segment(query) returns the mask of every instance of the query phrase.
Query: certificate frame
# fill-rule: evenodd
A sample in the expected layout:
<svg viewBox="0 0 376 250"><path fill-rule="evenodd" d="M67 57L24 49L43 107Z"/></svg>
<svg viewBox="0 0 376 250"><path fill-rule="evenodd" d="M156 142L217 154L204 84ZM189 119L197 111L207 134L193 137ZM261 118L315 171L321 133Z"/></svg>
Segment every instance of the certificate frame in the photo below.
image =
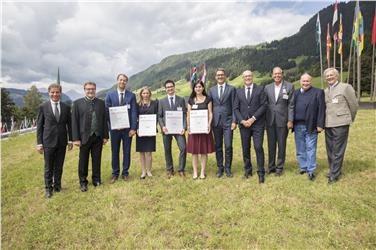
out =
<svg viewBox="0 0 376 250"><path fill-rule="evenodd" d="M181 134L181 132L184 128L183 127L183 111L165 111L165 125L168 131L167 130L167 134Z"/></svg>
<svg viewBox="0 0 376 250"><path fill-rule="evenodd" d="M111 130L119 129L123 129L130 128L129 118L128 113L128 106L126 105L123 106L109 107L109 114L110 118Z"/></svg>
<svg viewBox="0 0 376 250"><path fill-rule="evenodd" d="M138 136L141 137L156 136L157 125L156 124L157 115L155 114L142 114L144 115L139 115L139 117L138 122L139 120Z"/></svg>
<svg viewBox="0 0 376 250"><path fill-rule="evenodd" d="M189 122L190 120L190 131L188 131L192 134L208 134L208 111L207 109L203 109L201 110L191 110L190 113Z"/></svg>

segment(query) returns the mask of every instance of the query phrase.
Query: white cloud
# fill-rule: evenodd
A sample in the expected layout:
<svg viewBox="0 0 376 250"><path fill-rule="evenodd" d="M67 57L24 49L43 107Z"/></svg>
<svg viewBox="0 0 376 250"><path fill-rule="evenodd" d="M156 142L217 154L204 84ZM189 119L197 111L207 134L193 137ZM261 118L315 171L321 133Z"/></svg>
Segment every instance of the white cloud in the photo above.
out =
<svg viewBox="0 0 376 250"><path fill-rule="evenodd" d="M226 3L217 3L209 2L203 3L185 2L175 3L168 2L138 3L133 2L123 3L90 3L86 2L70 3L8 3L3 4L2 51L2 82L13 87L21 87L35 83L42 85L48 81L56 79L57 67L61 68L61 79L66 82L68 90L77 85L77 89L81 89L82 83L88 80L95 81L99 89L106 88L115 83L115 76L121 72L131 75L143 70L167 56L206 48L235 47L257 44L261 42L270 41L294 34L312 15L300 14L295 4L290 8L273 7L273 3L263 4L258 2Z"/></svg>

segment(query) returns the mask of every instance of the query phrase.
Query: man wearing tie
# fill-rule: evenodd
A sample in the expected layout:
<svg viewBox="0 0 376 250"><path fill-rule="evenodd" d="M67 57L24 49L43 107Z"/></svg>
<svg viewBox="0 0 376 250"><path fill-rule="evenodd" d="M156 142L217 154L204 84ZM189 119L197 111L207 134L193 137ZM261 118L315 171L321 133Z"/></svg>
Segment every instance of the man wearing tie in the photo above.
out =
<svg viewBox="0 0 376 250"><path fill-rule="evenodd" d="M40 105L37 120L37 149L40 154L44 153L44 174L46 197L51 198L53 194L53 189L56 193L61 191L61 180L67 144L68 144L68 150L72 149L71 111L70 107L60 101L61 93L62 89L60 84L51 84L48 89L50 100Z"/></svg>
<svg viewBox="0 0 376 250"><path fill-rule="evenodd" d="M325 127L325 137L327 153L329 165L328 183L331 184L337 181L340 176L346 148L350 125L355 119L358 107L358 104L353 87L348 84L342 83L338 81L339 73L335 68L329 68L324 71L325 78L328 84L328 88L325 89L326 116Z"/></svg>
<svg viewBox="0 0 376 250"><path fill-rule="evenodd" d="M96 98L96 84L93 82L88 82L84 84L85 97L77 100L73 103L72 114L72 130L73 144L80 147L79 156L79 165L78 170L80 186L80 190L85 193L88 189L88 182L87 180L88 172L89 154L91 154L92 162L92 182L95 187L101 185L101 159L103 144L107 143L109 137L105 110L105 105L103 100Z"/></svg>
<svg viewBox="0 0 376 250"><path fill-rule="evenodd" d="M125 89L129 78L124 74L119 74L117 77L117 90L112 91L108 93L105 99L106 109L109 125L110 126L111 122L109 118L109 108L112 107L122 106L126 106L128 112L128 116L130 128L118 129L111 129L110 132L111 140L112 162L112 174L111 183L116 182L120 174L119 158L120 148L120 143L123 142L123 151L122 178L125 182L129 180L129 169L131 161L131 149L132 137L136 134L137 126L137 107L136 98L135 94Z"/></svg>
<svg viewBox="0 0 376 250"><path fill-rule="evenodd" d="M174 137L177 142L180 151L179 158L179 167L178 171L180 176L185 177L186 154L186 144L185 131L187 126L186 123L186 114L187 110L184 98L175 95L175 83L171 80L167 80L164 85L166 90L167 96L159 101L158 110L158 121L160 126L163 133L163 140L166 165L167 177L170 178L174 175L174 170L172 154L171 148L172 138ZM183 115L183 128L179 134L169 134L168 128L166 126L166 111L182 111Z"/></svg>
<svg viewBox="0 0 376 250"><path fill-rule="evenodd" d="M253 83L253 73L249 70L243 71L244 88L237 89L234 104L235 115L239 124L242 146L244 169L244 177L247 178L252 175L252 167L250 154L251 142L251 137L253 137L254 148L255 148L258 169L259 183L264 183L264 176L265 172L264 167L264 155L263 144L265 120L266 102L266 97L263 88L254 84Z"/></svg>
<svg viewBox="0 0 376 250"><path fill-rule="evenodd" d="M293 129L294 102L293 97L294 88L291 83L283 80L282 69L278 67L273 68L273 69L272 76L275 82L266 85L264 89L267 97L266 126L268 142L268 150L269 160L268 162L269 174L275 172L277 176L282 175L284 167L286 151L286 142L288 133L288 129ZM277 164L276 161L276 150L278 144L278 149Z"/></svg>
<svg viewBox="0 0 376 250"><path fill-rule="evenodd" d="M217 176L218 178L222 177L225 169L227 177L232 177L231 167L233 152L232 144L233 134L233 130L236 129L236 119L233 108L233 105L235 98L236 91L234 87L226 83L225 71L222 67L216 70L216 77L217 85L210 88L209 93L213 101L213 116L212 127L214 135L216 153L217 169ZM223 166L223 140L225 145L225 163Z"/></svg>

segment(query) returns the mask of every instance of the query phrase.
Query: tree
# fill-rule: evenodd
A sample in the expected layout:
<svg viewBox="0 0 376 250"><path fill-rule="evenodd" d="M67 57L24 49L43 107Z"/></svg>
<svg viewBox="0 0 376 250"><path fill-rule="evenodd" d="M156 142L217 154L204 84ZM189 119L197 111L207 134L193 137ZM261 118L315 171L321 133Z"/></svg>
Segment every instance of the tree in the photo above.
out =
<svg viewBox="0 0 376 250"><path fill-rule="evenodd" d="M1 91L1 121L4 122L9 122L11 119L11 115L12 117L15 108L15 104L10 96L8 91L6 89L2 88Z"/></svg>
<svg viewBox="0 0 376 250"><path fill-rule="evenodd" d="M25 111L25 116L29 119L35 119L37 116L39 106L43 101L42 97L35 85L32 85L25 96L24 95Z"/></svg>

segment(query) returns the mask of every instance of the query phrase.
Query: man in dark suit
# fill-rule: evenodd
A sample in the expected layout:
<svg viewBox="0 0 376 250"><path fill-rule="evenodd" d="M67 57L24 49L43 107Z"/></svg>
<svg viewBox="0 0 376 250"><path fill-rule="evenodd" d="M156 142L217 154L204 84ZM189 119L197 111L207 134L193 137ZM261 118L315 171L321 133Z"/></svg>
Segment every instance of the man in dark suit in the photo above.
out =
<svg viewBox="0 0 376 250"><path fill-rule="evenodd" d="M172 153L171 148L172 138L174 137L177 142L180 151L179 158L179 167L178 171L180 176L185 177L186 154L186 144L185 131L187 126L186 123L186 114L187 110L184 98L175 95L175 83L171 80L167 80L164 85L166 90L167 96L159 101L158 110L158 121L160 126L163 133L163 140L167 173L167 177L170 178L173 176L174 172ZM182 111L183 115L183 128L179 134L170 134L166 126L166 111Z"/></svg>
<svg viewBox="0 0 376 250"><path fill-rule="evenodd" d="M316 153L318 134L323 131L325 120L325 105L324 92L322 89L318 89L311 86L311 81L312 77L306 73L301 76L300 80L301 88L296 90L294 93L294 126L296 150L296 156L299 163L300 169L299 173L302 174L308 173L309 180L314 181L315 177L316 161Z"/></svg>
<svg viewBox="0 0 376 250"><path fill-rule="evenodd" d="M233 138L233 130L236 129L236 119L233 108L233 103L235 99L236 91L234 87L226 83L226 78L225 71L222 67L216 70L216 77L217 85L210 88L209 93L213 101L213 117L212 126L214 137L216 151L217 171L217 176L218 178L222 177L225 169L227 177L232 177L231 167L233 152L232 142ZM223 140L225 145L225 163L223 166Z"/></svg>
<svg viewBox="0 0 376 250"><path fill-rule="evenodd" d="M118 178L120 174L119 159L120 147L120 143L123 142L123 150L122 179L127 182L129 178L129 169L131 161L131 151L132 137L136 134L137 126L137 107L136 98L135 94L125 89L129 78L124 74L119 74L117 77L117 90L110 91L107 95L105 99L106 108L108 121L111 127L111 122L109 118L109 108L113 107L122 106L126 106L127 110L128 110L129 128L119 129L111 129L110 132L111 140L112 162L112 176L111 183L114 183Z"/></svg>
<svg viewBox="0 0 376 250"><path fill-rule="evenodd" d="M293 126L293 113L294 103L293 98L294 86L289 82L283 80L282 69L278 66L273 69L272 76L275 82L266 85L264 89L267 97L266 126L268 142L268 152L269 160L268 162L269 174L275 172L277 176L282 175L284 167L286 151L286 143L288 132ZM278 148L277 165L276 162L276 150L278 144Z"/></svg>
<svg viewBox="0 0 376 250"><path fill-rule="evenodd" d="M62 88L60 84L51 84L48 89L50 100L40 105L37 120L37 149L41 154L44 153L44 173L46 196L47 198L51 198L53 193L53 188L57 192L61 192L61 180L67 144L68 144L68 150L72 150L71 111L69 106L62 102L60 100Z"/></svg>
<svg viewBox="0 0 376 250"><path fill-rule="evenodd" d="M264 176L265 172L264 167L264 156L263 143L265 122L266 98L263 87L253 84L253 73L249 70L243 71L244 88L237 89L234 104L234 109L237 120L239 124L242 146L244 169L244 177L247 178L252 175L252 167L250 155L251 141L251 137L253 137L254 148L256 152L257 163L258 169L259 183L264 183L265 179Z"/></svg>
<svg viewBox="0 0 376 250"><path fill-rule="evenodd" d="M325 90L326 115L325 128L325 140L329 166L328 183L331 184L335 183L339 178L342 172L342 166L346 149L349 132L350 123L354 122L358 108L358 103L353 86L338 81L339 75L338 71L334 68L329 68L324 71L324 75L327 82L328 86Z"/></svg>
<svg viewBox="0 0 376 250"><path fill-rule="evenodd" d="M92 180L95 187L101 185L101 160L103 144L107 143L109 137L105 110L105 104L103 100L96 98L96 84L93 82L88 82L84 84L85 97L77 100L73 103L72 114L72 130L73 144L80 147L78 172L79 174L80 190L85 193L88 189L87 182L88 171L89 155L91 153L92 161Z"/></svg>

